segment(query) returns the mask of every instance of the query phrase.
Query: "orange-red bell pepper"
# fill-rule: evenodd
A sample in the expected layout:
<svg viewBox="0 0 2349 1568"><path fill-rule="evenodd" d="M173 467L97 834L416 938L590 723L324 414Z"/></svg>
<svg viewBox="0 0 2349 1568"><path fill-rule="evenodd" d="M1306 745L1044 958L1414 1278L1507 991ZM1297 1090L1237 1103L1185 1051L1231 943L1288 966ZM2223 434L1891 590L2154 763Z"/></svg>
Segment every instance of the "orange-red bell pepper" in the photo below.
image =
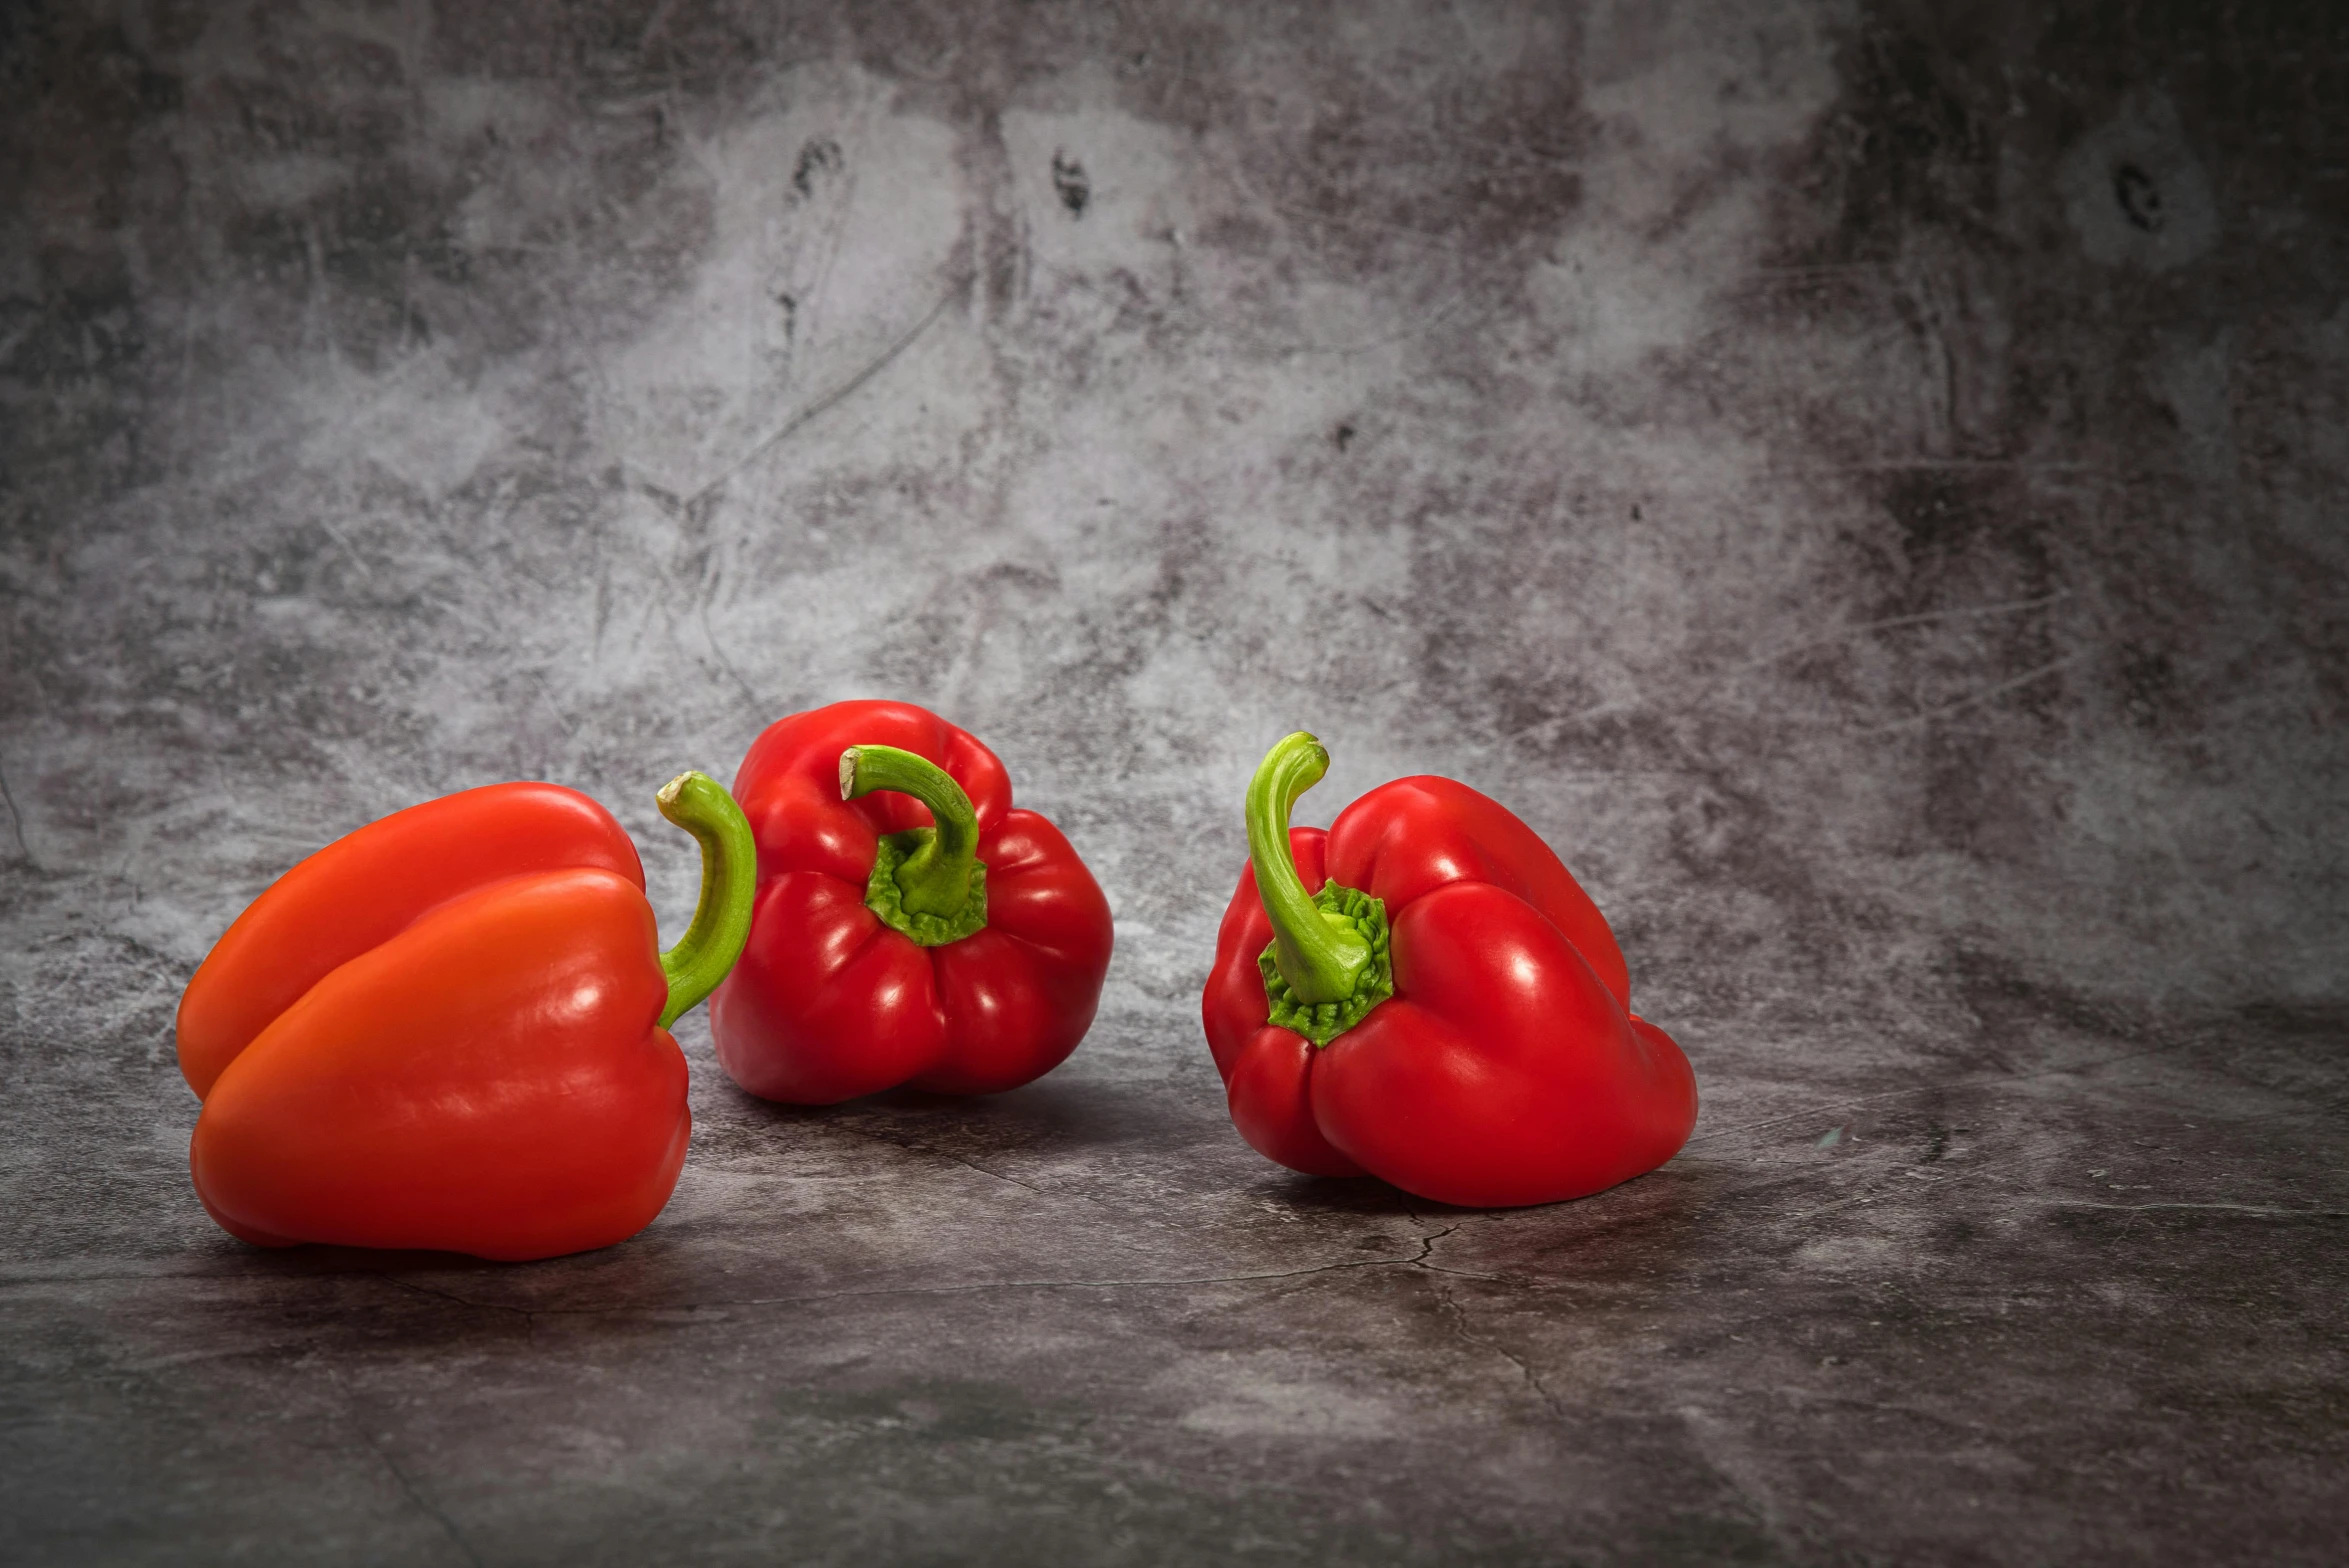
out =
<svg viewBox="0 0 2349 1568"><path fill-rule="evenodd" d="M686 773L659 794L661 811L703 845L702 897L686 937L662 955L637 853L623 828L592 799L552 784L516 783L473 789L404 810L351 833L294 866L235 921L191 979L178 1013L179 1064L203 1103L190 1149L199 1199L225 1230L259 1246L322 1242L374 1247L446 1249L513 1261L605 1246L638 1232L665 1205L681 1169L690 1128L686 1062L666 1027L724 977L747 933L755 857L747 825L726 791L702 773Z"/></svg>

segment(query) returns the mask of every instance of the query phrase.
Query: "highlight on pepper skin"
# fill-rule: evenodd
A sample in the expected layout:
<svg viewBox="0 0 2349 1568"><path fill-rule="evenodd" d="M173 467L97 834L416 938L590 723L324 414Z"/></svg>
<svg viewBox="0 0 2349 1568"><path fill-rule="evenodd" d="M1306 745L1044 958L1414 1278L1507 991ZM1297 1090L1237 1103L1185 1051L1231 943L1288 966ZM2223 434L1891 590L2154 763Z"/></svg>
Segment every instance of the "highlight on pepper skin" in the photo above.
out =
<svg viewBox="0 0 2349 1568"><path fill-rule="evenodd" d="M177 1017L182 1072L203 1102L189 1154L197 1195L221 1227L258 1246L314 1243L459 1251L502 1261L541 1258L609 1245L641 1231L669 1200L690 1134L686 1063L667 1027L722 979L748 931L754 860L748 827L728 793L706 774L685 773L659 793L661 812L702 845L702 893L686 936L662 954L637 852L619 823L587 796L547 783L496 784L427 802L360 828L294 866L236 919L190 980Z"/></svg>
<svg viewBox="0 0 2349 1568"><path fill-rule="evenodd" d="M1694 1073L1670 1036L1630 1011L1628 968L1604 918L1549 846L1507 808L1463 784L1433 775L1392 780L1347 806L1327 831L1288 826L1296 799L1327 772L1328 752L1302 731L1277 742L1251 779L1245 806L1250 858L1224 916L1201 1015L1236 1128L1265 1156L1309 1175L1375 1175L1420 1198L1469 1206L1522 1206L1586 1196L1659 1167L1685 1144L1698 1110Z"/></svg>
<svg viewBox="0 0 2349 1568"><path fill-rule="evenodd" d="M1108 901L1069 841L1042 815L1015 807L1005 766L981 741L925 709L894 701L848 701L790 716L769 727L750 748L733 785L757 839L760 882L750 936L740 962L712 1000L711 1029L720 1063L748 1093L793 1104L828 1104L901 1086L956 1095L1007 1091L1049 1072L1072 1052L1093 1022L1114 939Z"/></svg>

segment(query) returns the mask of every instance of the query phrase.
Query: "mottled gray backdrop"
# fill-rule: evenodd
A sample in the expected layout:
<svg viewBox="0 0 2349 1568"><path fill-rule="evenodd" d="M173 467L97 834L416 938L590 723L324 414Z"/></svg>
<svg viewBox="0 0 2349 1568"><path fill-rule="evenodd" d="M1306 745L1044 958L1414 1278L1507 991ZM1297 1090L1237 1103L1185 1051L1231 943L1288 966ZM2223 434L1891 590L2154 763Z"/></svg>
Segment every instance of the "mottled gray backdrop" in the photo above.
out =
<svg viewBox="0 0 2349 1568"><path fill-rule="evenodd" d="M2349 1081L2343 814L2349 635L2349 8L2327 4L1209 4L18 0L0 12L0 956L0 1557L12 1562L1710 1562L2339 1561L2349 1529ZM207 944L286 865L365 820L448 790L530 776L590 790L639 833L665 926L682 924L696 870L651 794L686 764L727 776L761 726L795 708L866 694L919 700L984 736L1093 864L1119 919L1102 1018L1065 1069L1008 1097L779 1111L733 1091L689 1019L697 1136L676 1200L646 1234L604 1253L528 1267L236 1245L194 1203L171 1011ZM1336 756L1307 820L1396 773L1443 771L1504 799L1552 840L1617 924L1641 1008L1686 1043L1705 1097L1696 1141L1665 1171L1577 1205L1475 1214L1279 1171L1231 1132L1196 1020L1215 924L1244 852L1236 800L1254 758L1300 726Z"/></svg>

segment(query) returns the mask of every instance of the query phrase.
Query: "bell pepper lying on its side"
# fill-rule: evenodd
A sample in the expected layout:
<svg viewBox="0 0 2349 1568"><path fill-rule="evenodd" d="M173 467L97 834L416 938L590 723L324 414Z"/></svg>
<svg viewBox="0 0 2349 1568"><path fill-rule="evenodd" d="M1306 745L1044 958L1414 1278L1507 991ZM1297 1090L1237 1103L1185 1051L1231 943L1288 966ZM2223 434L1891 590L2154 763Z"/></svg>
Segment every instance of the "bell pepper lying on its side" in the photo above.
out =
<svg viewBox="0 0 2349 1568"><path fill-rule="evenodd" d="M636 852L623 828L593 800L560 786L522 782L474 789L400 811L327 846L286 873L237 919L193 976L178 1011L179 1064L204 1104L191 1145L191 1172L204 1207L230 1233L264 1247L310 1241L374 1247L448 1249L506 1261L546 1257L608 1245L640 1231L668 1201L683 1162L690 1128L686 1062L666 1027L710 991L734 960L748 927L755 854L740 810L713 779L689 771L659 792L661 812L703 846L701 900L684 939L661 954Z"/></svg>
<svg viewBox="0 0 2349 1568"><path fill-rule="evenodd" d="M1110 908L1069 842L1040 814L1014 809L1004 765L978 740L923 709L899 702L848 701L791 716L767 728L744 759L734 786L758 842L760 884L750 937L739 964L711 1000L711 1029L721 1063L746 1091L786 1103L827 1104L901 1085L944 1093L987 1093L1019 1086L1058 1066L1084 1035L1096 1010L1113 942Z"/></svg>
<svg viewBox="0 0 2349 1568"><path fill-rule="evenodd" d="M1328 831L1287 827L1294 801L1326 772L1328 755L1312 736L1297 732L1276 745L1258 769L1246 797L1251 861L1225 914L1203 1002L1204 1025L1237 1128L1259 1152L1298 1171L1324 1175L1374 1174L1419 1197L1476 1207L1536 1204L1592 1194L1662 1165L1686 1142L1698 1109L1693 1073L1671 1038L1629 1012L1626 965L1603 917L1544 841L1504 807L1462 784L1430 775L1390 781L1345 808Z"/></svg>

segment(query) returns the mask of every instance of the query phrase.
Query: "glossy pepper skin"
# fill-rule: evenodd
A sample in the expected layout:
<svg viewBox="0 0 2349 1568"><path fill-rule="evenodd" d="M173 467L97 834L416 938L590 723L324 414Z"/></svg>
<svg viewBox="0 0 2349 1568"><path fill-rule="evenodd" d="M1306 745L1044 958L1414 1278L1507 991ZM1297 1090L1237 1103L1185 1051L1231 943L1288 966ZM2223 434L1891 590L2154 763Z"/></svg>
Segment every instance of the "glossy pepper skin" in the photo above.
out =
<svg viewBox="0 0 2349 1568"><path fill-rule="evenodd" d="M619 823L588 797L552 784L516 783L472 789L393 814L332 843L289 870L236 920L192 977L177 1014L182 1073L203 1101L189 1156L198 1196L223 1229L258 1246L321 1242L370 1247L444 1249L509 1261L608 1246L641 1230L669 1199L690 1135L686 1063L666 1026L722 976L747 928L752 863L747 826L716 782L689 772L660 792L662 812L704 845L704 889L691 930L669 954L660 953L637 852Z"/></svg>
<svg viewBox="0 0 2349 1568"><path fill-rule="evenodd" d="M1097 1006L1113 942L1110 910L1097 884L1065 837L1040 814L1014 808L1005 767L980 741L925 709L894 701L848 701L790 716L769 727L752 746L733 785L758 842L759 886L750 937L740 962L712 999L711 1028L720 1062L747 1092L792 1104L829 1104L898 1086L959 1095L1003 1091L1035 1079L1064 1060L1086 1032Z"/></svg>
<svg viewBox="0 0 2349 1568"><path fill-rule="evenodd" d="M1295 798L1325 773L1328 755L1310 735L1294 734L1275 746L1249 789L1250 862L1225 913L1203 1002L1204 1025L1237 1128L1252 1146L1279 1163L1313 1175L1374 1175L1424 1199L1477 1207L1539 1204L1592 1194L1657 1167L1686 1143L1698 1109L1694 1074L1667 1034L1629 1012L1627 966L1604 919L1549 846L1503 806L1458 782L1430 775L1390 781L1346 807L1327 831L1286 826Z"/></svg>

